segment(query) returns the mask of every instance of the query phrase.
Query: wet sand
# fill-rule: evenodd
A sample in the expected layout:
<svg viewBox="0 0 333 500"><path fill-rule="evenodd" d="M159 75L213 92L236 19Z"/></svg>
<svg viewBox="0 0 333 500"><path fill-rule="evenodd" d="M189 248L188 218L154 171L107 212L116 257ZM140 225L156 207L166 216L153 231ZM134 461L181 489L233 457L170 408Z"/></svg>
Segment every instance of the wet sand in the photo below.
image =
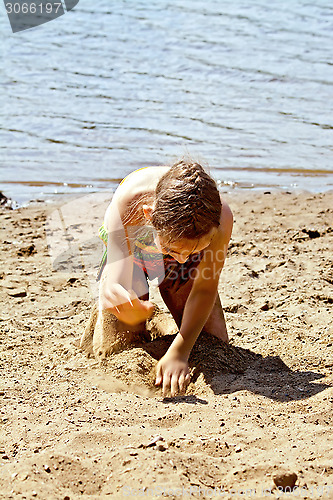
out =
<svg viewBox="0 0 333 500"><path fill-rule="evenodd" d="M311 194L268 193L225 196L234 213L235 223L229 253L220 283L220 294L225 310L231 345L227 347L203 335L197 343L191 358L193 377L186 396L165 400L153 385L153 372L156 361L171 340L175 327L157 296L161 311L154 319L167 335L152 342L143 343L113 356L103 365L79 351L79 342L92 309L91 282L75 265L70 271L61 260L51 266L44 225L59 204L36 203L14 211L1 207L1 310L0 314L1 356L1 385L0 498L32 498L53 499L145 497L152 498L164 490L167 498L210 498L214 489L224 498L244 498L242 491L253 498L284 497L274 486L273 477L280 473L297 473L297 498L333 498L332 377L333 360L332 335L332 249L333 193ZM94 217L92 227L100 222L103 207ZM92 239L90 247L96 254L97 241Z"/></svg>

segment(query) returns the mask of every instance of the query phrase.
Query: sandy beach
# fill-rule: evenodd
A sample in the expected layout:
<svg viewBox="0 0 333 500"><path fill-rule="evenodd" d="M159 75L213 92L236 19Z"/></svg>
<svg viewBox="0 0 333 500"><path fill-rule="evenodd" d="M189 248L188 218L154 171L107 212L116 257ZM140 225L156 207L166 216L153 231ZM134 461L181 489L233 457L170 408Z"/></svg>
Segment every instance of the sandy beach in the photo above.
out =
<svg viewBox="0 0 333 500"><path fill-rule="evenodd" d="M195 498L333 498L333 459L332 414L333 390L332 303L333 193L319 194L278 192L236 193L225 196L234 214L235 222L228 256L220 282L220 295L224 306L231 344L226 347L214 339L205 337L198 340L191 357L193 376L186 396L163 399L159 390L152 385L155 360L172 339L175 327L156 294L152 297L161 308L151 328L162 325L167 335L139 345L113 356L102 365L79 350L79 343L94 302L91 293L91 278L82 272L51 261L44 226L63 202L37 202L16 210L1 207L1 309L0 314L1 354L1 385L0 498L76 499L133 498ZM287 496L274 485L274 476L295 472L297 489ZM102 203L92 219L90 249L101 257L101 246L95 237L105 207Z"/></svg>

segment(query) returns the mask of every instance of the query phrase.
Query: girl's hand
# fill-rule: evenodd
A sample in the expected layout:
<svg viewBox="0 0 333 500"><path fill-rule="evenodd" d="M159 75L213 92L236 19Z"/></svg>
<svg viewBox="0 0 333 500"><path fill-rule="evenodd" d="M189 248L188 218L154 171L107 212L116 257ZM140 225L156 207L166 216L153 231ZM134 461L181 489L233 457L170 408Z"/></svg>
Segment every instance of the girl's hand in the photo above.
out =
<svg viewBox="0 0 333 500"><path fill-rule="evenodd" d="M184 394L190 381L190 376L188 362L184 359L168 351L160 360L157 365L156 372L156 379L155 384L159 385L163 384L163 396L166 396L169 391L172 397Z"/></svg>
<svg viewBox="0 0 333 500"><path fill-rule="evenodd" d="M104 291L102 300L101 301L102 309L112 313L121 321L131 326L137 325L152 316L154 310L154 306L151 302L140 300L133 290L128 291L119 284L114 284Z"/></svg>

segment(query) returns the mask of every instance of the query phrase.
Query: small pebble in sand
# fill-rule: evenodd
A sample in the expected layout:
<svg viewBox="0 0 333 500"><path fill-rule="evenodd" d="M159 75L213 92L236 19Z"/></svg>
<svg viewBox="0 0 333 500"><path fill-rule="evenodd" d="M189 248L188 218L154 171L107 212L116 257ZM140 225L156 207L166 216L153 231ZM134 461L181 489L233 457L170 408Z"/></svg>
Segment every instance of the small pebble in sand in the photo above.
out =
<svg viewBox="0 0 333 500"><path fill-rule="evenodd" d="M27 294L26 290L22 288L18 288L11 291L7 292L9 296L14 297L26 297L27 295Z"/></svg>
<svg viewBox="0 0 333 500"><path fill-rule="evenodd" d="M295 473L281 473L283 474L278 474L273 477L273 480L276 486L282 488L288 488L286 487L292 488L294 487L297 480L297 474Z"/></svg>
<svg viewBox="0 0 333 500"><path fill-rule="evenodd" d="M158 435L156 436L154 436L146 447L151 447L155 445L159 441L164 441L164 438L162 436Z"/></svg>

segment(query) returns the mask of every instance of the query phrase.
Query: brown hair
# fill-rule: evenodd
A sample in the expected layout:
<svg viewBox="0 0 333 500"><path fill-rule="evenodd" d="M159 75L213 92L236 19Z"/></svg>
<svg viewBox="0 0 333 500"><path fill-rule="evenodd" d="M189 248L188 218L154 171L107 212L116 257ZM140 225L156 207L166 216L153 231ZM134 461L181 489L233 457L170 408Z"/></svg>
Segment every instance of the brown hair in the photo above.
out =
<svg viewBox="0 0 333 500"><path fill-rule="evenodd" d="M159 233L169 241L175 241L182 238L194 239L202 237L209 233L212 228L219 226L222 206L218 190L215 182L201 165L190 160L182 159L174 164L167 173L162 176L157 185L155 195L155 204L152 216L152 224Z"/></svg>

